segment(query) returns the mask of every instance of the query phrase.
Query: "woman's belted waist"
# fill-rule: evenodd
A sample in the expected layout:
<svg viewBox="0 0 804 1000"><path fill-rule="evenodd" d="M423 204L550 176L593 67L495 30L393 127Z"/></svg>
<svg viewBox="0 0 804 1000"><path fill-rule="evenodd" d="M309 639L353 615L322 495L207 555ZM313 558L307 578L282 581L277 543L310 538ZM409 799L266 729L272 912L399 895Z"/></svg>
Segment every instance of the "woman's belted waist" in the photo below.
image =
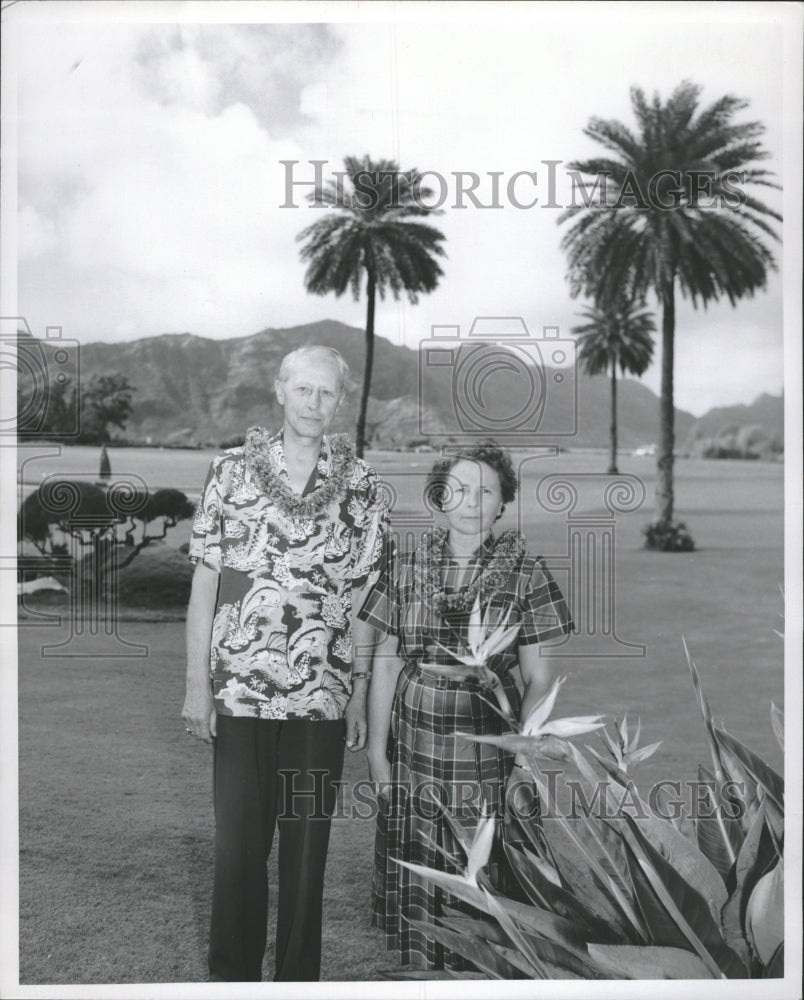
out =
<svg viewBox="0 0 804 1000"><path fill-rule="evenodd" d="M446 676L439 671L437 666L429 665L417 660L407 660L404 668L409 677L429 686L441 689L452 690L462 689L481 692L491 690L487 685L483 684L475 677L470 674L470 668L467 668L467 677L455 678Z"/></svg>

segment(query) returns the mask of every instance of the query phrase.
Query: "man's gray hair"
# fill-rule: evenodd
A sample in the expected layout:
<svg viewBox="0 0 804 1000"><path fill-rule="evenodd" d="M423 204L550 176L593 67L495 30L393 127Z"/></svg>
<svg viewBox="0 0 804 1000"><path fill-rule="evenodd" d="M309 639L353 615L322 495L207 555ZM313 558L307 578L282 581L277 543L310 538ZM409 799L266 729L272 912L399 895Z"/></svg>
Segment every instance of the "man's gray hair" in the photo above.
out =
<svg viewBox="0 0 804 1000"><path fill-rule="evenodd" d="M305 345L290 352L283 358L276 381L286 382L293 368L307 360L312 356L317 355L325 358L334 364L338 371L340 390L342 394L350 391L352 387L350 367L341 354L336 349L323 345Z"/></svg>

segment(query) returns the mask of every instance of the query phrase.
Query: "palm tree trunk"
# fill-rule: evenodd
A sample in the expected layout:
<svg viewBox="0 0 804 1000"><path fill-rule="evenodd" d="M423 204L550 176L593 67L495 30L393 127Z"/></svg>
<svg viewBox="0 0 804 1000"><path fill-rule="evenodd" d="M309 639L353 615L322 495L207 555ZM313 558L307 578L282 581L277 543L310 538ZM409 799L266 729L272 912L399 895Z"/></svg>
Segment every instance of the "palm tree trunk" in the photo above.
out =
<svg viewBox="0 0 804 1000"><path fill-rule="evenodd" d="M673 479L674 451L674 328L675 324L674 277L662 289L661 297L663 310L662 325L662 359L660 413L660 443L657 466L656 506L657 520L668 525L672 522L674 502Z"/></svg>
<svg viewBox="0 0 804 1000"><path fill-rule="evenodd" d="M107 480L111 478L111 467L106 446L105 444L101 446L99 470L99 478L102 480Z"/></svg>
<svg viewBox="0 0 804 1000"><path fill-rule="evenodd" d="M365 359L363 380L359 412L356 430L356 456L362 458L364 454L365 444L365 429L372 374L374 347L374 321L375 311L376 281L373 274L369 273L367 288L367 315L365 337Z"/></svg>
<svg viewBox="0 0 804 1000"><path fill-rule="evenodd" d="M612 359L611 386L611 413L610 436L610 460L608 474L618 474L617 463L617 393L616 370L616 359Z"/></svg>

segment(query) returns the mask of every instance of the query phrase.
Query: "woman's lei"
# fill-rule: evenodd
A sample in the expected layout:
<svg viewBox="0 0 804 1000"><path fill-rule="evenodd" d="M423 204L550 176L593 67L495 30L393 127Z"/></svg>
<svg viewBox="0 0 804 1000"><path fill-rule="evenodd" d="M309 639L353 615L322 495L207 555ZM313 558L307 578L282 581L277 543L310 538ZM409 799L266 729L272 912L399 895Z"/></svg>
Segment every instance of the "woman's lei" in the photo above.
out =
<svg viewBox="0 0 804 1000"><path fill-rule="evenodd" d="M438 614L445 612L469 611L478 597L481 605L486 604L492 595L505 587L509 574L526 551L526 543L522 535L514 530L504 531L494 542L493 551L473 581L466 587L448 595L440 584L441 572L447 541L447 532L441 528L436 528L424 533L415 552L414 586L426 606L430 607Z"/></svg>
<svg viewBox="0 0 804 1000"><path fill-rule="evenodd" d="M313 518L331 505L345 496L355 466L355 457L350 437L344 433L326 438L329 448L329 474L326 480L305 496L300 496L291 489L288 483L276 473L271 462L270 449L274 436L263 427L252 427L247 431L244 448L245 460L253 478L262 489L267 498L285 515L292 518Z"/></svg>

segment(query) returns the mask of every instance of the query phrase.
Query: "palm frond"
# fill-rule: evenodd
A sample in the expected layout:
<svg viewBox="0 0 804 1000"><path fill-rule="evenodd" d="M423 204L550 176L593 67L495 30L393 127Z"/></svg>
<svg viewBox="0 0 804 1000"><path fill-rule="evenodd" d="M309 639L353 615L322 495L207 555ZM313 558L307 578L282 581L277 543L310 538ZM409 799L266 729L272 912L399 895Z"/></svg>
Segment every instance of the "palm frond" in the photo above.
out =
<svg viewBox="0 0 804 1000"><path fill-rule="evenodd" d="M336 182L330 181L310 196L334 210L301 231L296 238L302 245L300 257L309 264L305 279L306 288L315 295L334 292L338 297L349 288L356 299L360 295L363 276L371 276L381 297L389 290L398 299L404 292L414 304L420 293L433 291L444 273L436 258L446 256L443 244L445 236L435 227L416 219L433 213L424 202L428 192L424 187L416 186L418 171L401 172L395 161L365 157L347 156L344 162L344 176Z"/></svg>
<svg viewBox="0 0 804 1000"><path fill-rule="evenodd" d="M677 170L688 192L675 207L663 207L649 198L646 208L634 207L634 199L622 197L620 206L607 208L597 199L589 204L575 202L560 215L559 224L571 223L561 242L568 258L571 293L588 295L599 304L616 299L626 289L629 295L673 286L677 279L681 292L697 306L725 297L732 303L765 287L768 272L777 266L762 238L780 238L774 225L782 216L744 188L748 184L775 186L768 171L755 169L769 155L759 142L766 129L761 122L733 120L749 103L733 95L723 96L705 108L699 108L701 86L684 80L664 103L657 92L649 100L641 88L631 88L631 103L637 126L636 133L619 121L593 117L583 132L614 156L593 157L570 163L569 168L587 176L586 189L591 192L593 180L608 174L608 191L628 178L642 195L650 191L651 180L660 170ZM706 210L690 203L689 182L694 171L708 171L712 176L713 208ZM744 177L737 200L733 195L736 175Z"/></svg>

